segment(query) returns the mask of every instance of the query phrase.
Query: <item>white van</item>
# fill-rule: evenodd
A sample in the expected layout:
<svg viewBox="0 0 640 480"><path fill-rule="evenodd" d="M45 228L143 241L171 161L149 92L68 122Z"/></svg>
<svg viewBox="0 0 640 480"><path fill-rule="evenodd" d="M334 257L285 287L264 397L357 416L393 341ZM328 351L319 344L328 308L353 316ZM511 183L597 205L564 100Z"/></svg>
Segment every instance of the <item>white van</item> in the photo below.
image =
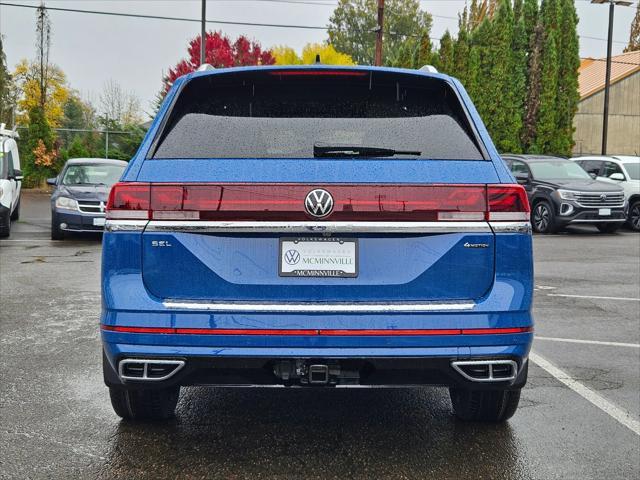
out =
<svg viewBox="0 0 640 480"><path fill-rule="evenodd" d="M11 228L11 221L19 219L21 185L23 178L21 170L17 143L15 139L18 138L17 132L5 129L5 125L1 123L0 128L0 237L5 237L9 236Z"/></svg>

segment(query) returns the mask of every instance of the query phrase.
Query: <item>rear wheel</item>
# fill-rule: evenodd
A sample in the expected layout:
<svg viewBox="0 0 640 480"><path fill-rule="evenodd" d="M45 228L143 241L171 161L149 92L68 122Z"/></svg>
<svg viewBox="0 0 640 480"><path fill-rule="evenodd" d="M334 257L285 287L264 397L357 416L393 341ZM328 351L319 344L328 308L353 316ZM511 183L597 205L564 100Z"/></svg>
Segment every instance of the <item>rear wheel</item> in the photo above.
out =
<svg viewBox="0 0 640 480"><path fill-rule="evenodd" d="M161 389L150 389L130 390L110 387L109 390L112 407L117 415L126 420L137 421L153 421L166 420L174 416L179 394L180 386Z"/></svg>
<svg viewBox="0 0 640 480"><path fill-rule="evenodd" d="M636 231L640 231L640 200L635 200L631 205L629 211L629 224L632 230Z"/></svg>
<svg viewBox="0 0 640 480"><path fill-rule="evenodd" d="M5 215L4 213L5 218L1 220L0 221L0 238L8 237L10 235L11 227L11 216L8 209L7 209ZM0 213L1 216L3 214L1 213Z"/></svg>
<svg viewBox="0 0 640 480"><path fill-rule="evenodd" d="M10 218L11 220L15 221L19 220L20 214L20 198L19 198L15 208Z"/></svg>
<svg viewBox="0 0 640 480"><path fill-rule="evenodd" d="M452 387L449 391L454 412L457 418L466 421L501 422L505 421L513 416L517 409L520 397L521 389L509 390L476 390Z"/></svg>
<svg viewBox="0 0 640 480"><path fill-rule="evenodd" d="M541 201L536 203L531 214L532 226L535 232L546 234L549 233L553 233L557 230L554 211L550 203L546 201Z"/></svg>
<svg viewBox="0 0 640 480"><path fill-rule="evenodd" d="M602 233L614 233L620 228L622 224L620 223L607 223L605 224L598 224L597 226L598 230Z"/></svg>

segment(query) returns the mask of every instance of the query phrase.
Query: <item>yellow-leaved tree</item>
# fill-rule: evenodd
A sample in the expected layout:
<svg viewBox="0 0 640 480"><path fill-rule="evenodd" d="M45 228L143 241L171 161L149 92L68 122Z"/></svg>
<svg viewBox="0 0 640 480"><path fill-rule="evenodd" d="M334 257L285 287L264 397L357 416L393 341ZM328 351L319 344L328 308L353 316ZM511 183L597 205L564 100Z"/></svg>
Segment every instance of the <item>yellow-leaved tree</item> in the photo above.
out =
<svg viewBox="0 0 640 480"><path fill-rule="evenodd" d="M276 60L276 65L290 65L313 64L316 62L316 56L319 55L321 64L330 65L343 65L347 66L356 64L349 55L339 52L330 44L325 44L319 43L313 44L309 43L303 49L300 57L293 48L285 46L278 46L273 48L272 52Z"/></svg>
<svg viewBox="0 0 640 480"><path fill-rule="evenodd" d="M29 111L33 108L44 104L44 111L45 117L50 127L55 128L60 126L64 116L64 106L70 95L70 91L66 83L66 76L60 68L51 64L47 68L46 83L45 87L46 95L45 101L41 103L40 68L36 62L29 62L24 59L16 66L13 78L19 90L22 94L17 103L18 110L15 123L25 125L29 124Z"/></svg>

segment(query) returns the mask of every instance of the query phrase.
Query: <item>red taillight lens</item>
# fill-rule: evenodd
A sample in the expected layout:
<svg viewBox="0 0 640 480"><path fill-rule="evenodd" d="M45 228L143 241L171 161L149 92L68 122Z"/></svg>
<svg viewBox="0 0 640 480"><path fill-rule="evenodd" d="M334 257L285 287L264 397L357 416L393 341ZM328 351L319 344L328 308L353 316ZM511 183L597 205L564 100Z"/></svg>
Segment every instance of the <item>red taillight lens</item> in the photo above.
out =
<svg viewBox="0 0 640 480"><path fill-rule="evenodd" d="M131 183L122 182L114 184L111 189L107 205L106 218L111 219L148 219L150 215L150 184L146 183Z"/></svg>
<svg viewBox="0 0 640 480"><path fill-rule="evenodd" d="M121 182L114 185L110 193L107 209L107 219L203 220L236 221L251 220L295 221L318 220L305 211L305 198L316 186L293 184L158 184ZM474 221L523 221L529 219L529 206L525 190L519 185L330 185L323 188L332 195L334 203L332 212L322 219L334 221Z"/></svg>
<svg viewBox="0 0 640 480"><path fill-rule="evenodd" d="M525 221L529 220L530 208L526 192L524 188L520 185L488 185L487 190L488 209L487 216L487 220L500 221Z"/></svg>

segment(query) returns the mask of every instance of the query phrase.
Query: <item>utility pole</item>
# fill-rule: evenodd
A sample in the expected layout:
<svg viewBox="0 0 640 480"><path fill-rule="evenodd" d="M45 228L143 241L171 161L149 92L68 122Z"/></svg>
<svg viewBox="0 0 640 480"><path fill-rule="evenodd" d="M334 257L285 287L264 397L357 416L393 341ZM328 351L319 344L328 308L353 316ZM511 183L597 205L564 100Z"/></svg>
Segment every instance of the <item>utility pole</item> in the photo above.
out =
<svg viewBox="0 0 640 480"><path fill-rule="evenodd" d="M205 53L206 28L206 0L201 0L202 9L201 10L201 34L200 57L200 65L204 64L206 56Z"/></svg>
<svg viewBox="0 0 640 480"><path fill-rule="evenodd" d="M631 2L624 0L591 0L591 3L598 4L609 3L609 18L608 31L607 54L606 64L605 83L603 117L602 141L601 154L606 156L607 152L608 122L609 100L611 73L612 41L613 28L614 10L615 5L630 6Z"/></svg>
<svg viewBox="0 0 640 480"><path fill-rule="evenodd" d="M377 17L376 42L375 53L374 66L382 66L382 58L383 36L384 14L384 0L378 0Z"/></svg>

